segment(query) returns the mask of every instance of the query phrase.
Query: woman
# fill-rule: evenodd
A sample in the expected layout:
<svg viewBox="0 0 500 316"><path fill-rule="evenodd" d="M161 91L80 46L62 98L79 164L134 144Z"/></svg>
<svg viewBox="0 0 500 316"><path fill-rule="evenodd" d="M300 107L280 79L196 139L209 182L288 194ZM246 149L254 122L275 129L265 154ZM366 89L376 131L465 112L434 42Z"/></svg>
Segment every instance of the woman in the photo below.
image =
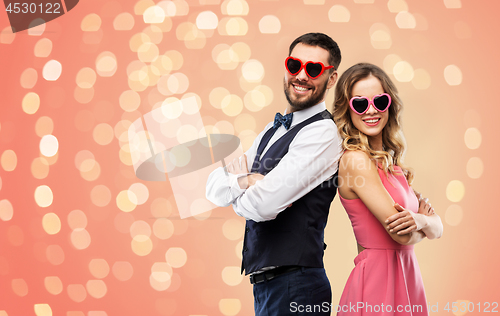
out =
<svg viewBox="0 0 500 316"><path fill-rule="evenodd" d="M402 164L405 143L401 128L401 115L402 103L397 93L397 89L384 71L375 65L360 62L343 73L336 87L333 116L340 134L344 138L343 145L345 152L339 163L339 197L351 221L358 245L358 255L354 260L355 266L347 282L337 309L339 315L428 315L426 299L418 263L413 250L413 245L426 237L430 239L439 238L442 232L442 224L438 216L428 206L419 210L419 202L415 193L408 184L412 182L413 172Z"/></svg>

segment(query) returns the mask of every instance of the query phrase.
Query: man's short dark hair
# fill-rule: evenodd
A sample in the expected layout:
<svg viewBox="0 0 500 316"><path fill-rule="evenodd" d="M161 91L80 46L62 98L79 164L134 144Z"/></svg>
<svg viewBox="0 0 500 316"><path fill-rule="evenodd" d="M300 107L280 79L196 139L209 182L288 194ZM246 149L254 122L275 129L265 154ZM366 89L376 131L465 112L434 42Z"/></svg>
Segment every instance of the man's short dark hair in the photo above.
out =
<svg viewBox="0 0 500 316"><path fill-rule="evenodd" d="M334 66L337 71L341 61L341 53L337 43L331 38L327 35L322 33L308 33L299 37L292 42L289 48L289 56L290 56L295 46L300 43L310 46L317 46L322 48L328 51L330 56L329 59L329 64Z"/></svg>

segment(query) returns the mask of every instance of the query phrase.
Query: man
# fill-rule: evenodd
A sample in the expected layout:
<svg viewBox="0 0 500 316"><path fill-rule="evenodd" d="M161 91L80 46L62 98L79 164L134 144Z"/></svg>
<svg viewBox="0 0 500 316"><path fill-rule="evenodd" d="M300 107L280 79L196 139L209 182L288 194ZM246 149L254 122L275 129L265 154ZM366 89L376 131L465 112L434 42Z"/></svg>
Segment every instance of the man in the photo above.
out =
<svg viewBox="0 0 500 316"><path fill-rule="evenodd" d="M336 194L336 174L342 150L341 141L324 101L327 93L337 80L337 70L341 60L341 54L337 44L327 35L320 33L308 33L299 37L290 45L289 56L285 62L284 92L288 103L284 117L278 112L274 122L269 123L256 139L246 154L226 167L215 170L207 180L207 198L218 206L232 205L237 214L247 219L245 233L242 267L254 285L255 315L287 315L292 312L309 310L316 314L330 314L331 288L323 266L324 232L331 202Z"/></svg>

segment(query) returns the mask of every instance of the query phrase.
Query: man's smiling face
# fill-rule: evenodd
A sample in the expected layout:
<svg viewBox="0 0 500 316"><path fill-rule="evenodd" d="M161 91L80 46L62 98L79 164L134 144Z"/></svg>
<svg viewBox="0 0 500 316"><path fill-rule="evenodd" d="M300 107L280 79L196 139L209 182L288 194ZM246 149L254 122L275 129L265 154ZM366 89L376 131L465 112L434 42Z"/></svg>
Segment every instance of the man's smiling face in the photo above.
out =
<svg viewBox="0 0 500 316"><path fill-rule="evenodd" d="M324 100L327 90L333 86L337 78L337 74L335 70L325 70L320 76L315 79L311 79L306 73L305 69L301 69L298 74L292 75L285 69L284 86L285 95L290 105L288 113L301 110L308 108L317 104ZM302 61L303 64L309 61L322 63L328 67L329 52L318 46L311 46L298 43L292 51L291 56Z"/></svg>

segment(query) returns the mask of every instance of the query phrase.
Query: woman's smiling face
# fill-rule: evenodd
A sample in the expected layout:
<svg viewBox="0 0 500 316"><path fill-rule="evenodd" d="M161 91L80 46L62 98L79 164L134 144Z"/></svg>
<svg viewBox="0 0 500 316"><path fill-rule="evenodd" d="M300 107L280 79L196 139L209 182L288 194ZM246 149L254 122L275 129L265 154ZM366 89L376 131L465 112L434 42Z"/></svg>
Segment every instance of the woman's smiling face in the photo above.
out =
<svg viewBox="0 0 500 316"><path fill-rule="evenodd" d="M353 125L361 132L368 136L371 146L382 147L382 131L388 121L389 111L379 112L372 103L370 103L368 110L361 115L349 108L350 115ZM373 100L374 96L379 95L385 92L379 79L371 75L354 83L351 93L351 97L359 97L363 96L368 98L369 100ZM382 150L382 148L373 148L377 150Z"/></svg>

